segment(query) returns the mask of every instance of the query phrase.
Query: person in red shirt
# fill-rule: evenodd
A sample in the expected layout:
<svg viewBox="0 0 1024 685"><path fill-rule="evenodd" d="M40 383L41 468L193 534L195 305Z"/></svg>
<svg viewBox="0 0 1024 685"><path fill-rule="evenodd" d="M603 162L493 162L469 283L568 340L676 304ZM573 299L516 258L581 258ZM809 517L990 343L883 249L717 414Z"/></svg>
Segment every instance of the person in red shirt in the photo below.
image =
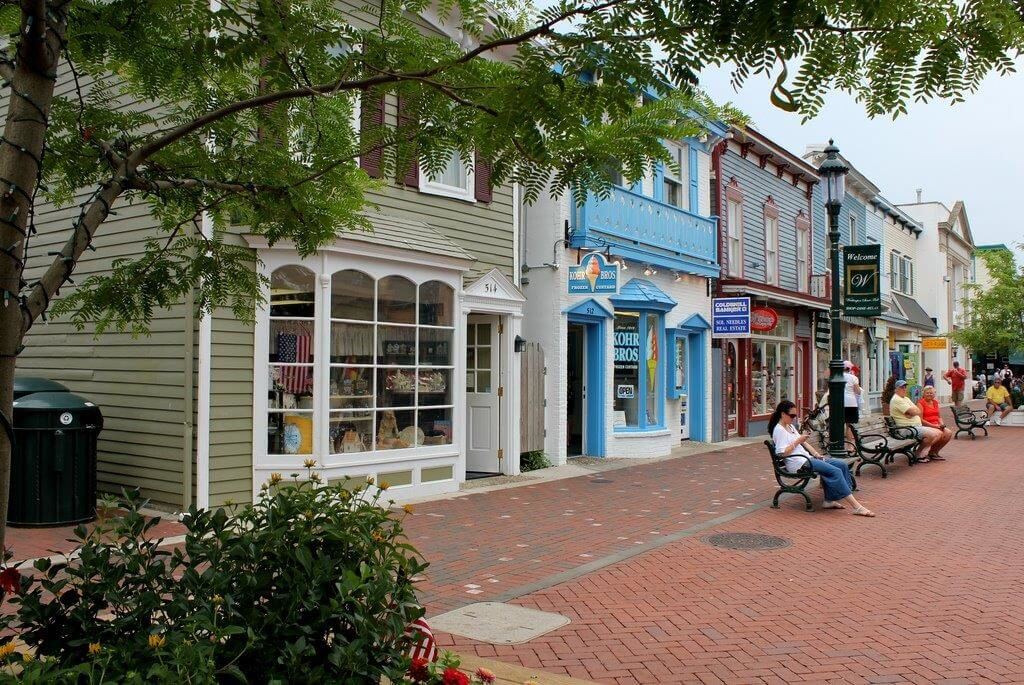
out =
<svg viewBox="0 0 1024 685"><path fill-rule="evenodd" d="M953 360L953 369L947 371L943 374L943 378L951 384L954 406L958 407L964 402L964 397L965 381L967 377L967 372L959 366L959 361Z"/></svg>
<svg viewBox="0 0 1024 685"><path fill-rule="evenodd" d="M941 461L946 459L938 453L953 437L953 433L942 421L940 413L940 406L936 398L936 392L934 386L924 386L923 395L917 404L921 412L922 425L937 429L943 434L933 443L927 456L933 461Z"/></svg>

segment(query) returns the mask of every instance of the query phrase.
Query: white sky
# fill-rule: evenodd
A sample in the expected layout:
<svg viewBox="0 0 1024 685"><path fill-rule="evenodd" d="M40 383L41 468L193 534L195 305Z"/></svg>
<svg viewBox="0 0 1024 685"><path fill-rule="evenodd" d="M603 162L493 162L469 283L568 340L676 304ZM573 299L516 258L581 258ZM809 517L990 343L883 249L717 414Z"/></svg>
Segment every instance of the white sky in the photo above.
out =
<svg viewBox="0 0 1024 685"><path fill-rule="evenodd" d="M1024 193L1024 156L1016 151L1017 127L1014 123L1024 114L1024 73L1002 77L990 76L978 91L964 103L954 106L938 101L911 105L907 116L869 119L861 106L846 94L834 93L816 118L802 125L800 116L774 108L769 99L771 80L762 77L750 79L738 93L730 87L727 71L719 70L704 73L701 87L718 102L730 101L749 117L759 131L791 151L802 155L807 145L834 138L843 155L874 183L892 203L915 202L915 190L921 187L923 201L938 200L950 207L957 200L963 200L976 244L1024 242L1024 225L1017 219L1012 200Z"/></svg>

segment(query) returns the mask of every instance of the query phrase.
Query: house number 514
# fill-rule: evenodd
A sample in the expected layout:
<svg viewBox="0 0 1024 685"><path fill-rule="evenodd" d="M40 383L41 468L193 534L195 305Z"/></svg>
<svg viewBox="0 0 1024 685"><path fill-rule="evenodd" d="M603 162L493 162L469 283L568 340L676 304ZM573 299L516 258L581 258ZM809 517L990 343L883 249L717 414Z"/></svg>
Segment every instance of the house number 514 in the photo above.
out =
<svg viewBox="0 0 1024 685"><path fill-rule="evenodd" d="M489 281L484 283L484 289L486 293L496 293L498 290L497 284L493 281Z"/></svg>

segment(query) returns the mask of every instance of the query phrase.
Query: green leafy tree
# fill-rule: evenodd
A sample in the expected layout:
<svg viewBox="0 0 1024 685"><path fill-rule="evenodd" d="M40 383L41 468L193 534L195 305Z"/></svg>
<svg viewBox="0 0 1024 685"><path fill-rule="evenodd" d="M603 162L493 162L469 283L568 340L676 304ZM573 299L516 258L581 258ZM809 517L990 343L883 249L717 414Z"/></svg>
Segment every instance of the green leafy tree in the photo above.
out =
<svg viewBox="0 0 1024 685"><path fill-rule="evenodd" d="M986 287L974 284L968 285L963 309L968 313L968 324L952 331L951 336L956 343L975 353L992 353L1005 354L1024 349L1024 268L1017 265L1013 253L1008 250L987 250L979 253L992 279L992 283Z"/></svg>
<svg viewBox="0 0 1024 685"><path fill-rule="evenodd" d="M696 133L700 119L734 116L714 106L696 87L698 71L709 65L732 63L737 84L761 71L777 75L771 98L778 106L812 117L831 87L853 92L871 114L900 113L911 99L937 97L959 100L971 92L990 71L1007 72L1022 43L1020 17L1012 0L850 0L838 3L815 0L732 2L713 0L560 0L538 12L506 3L503 13L484 0L380 0L363 5L317 0L6 0L0 3L0 27L11 37L0 63L7 105L0 156L0 283L7 306L0 307L0 414L10 429L14 364L29 328L54 304L79 325L144 332L152 312L192 296L200 312L222 305L248 316L261 283L250 267L252 255L223 238L233 221L273 241L289 239L306 255L341 231L365 230L366 191L381 182L367 177L356 159L379 154L384 178L391 178L416 155L429 171L438 171L454 151L470 162L476 149L491 165L494 184L520 183L528 201L543 192L606 193L612 166L637 179L656 160L668 161L661 140ZM141 252L118 261L112 271L69 287L82 255L101 234L110 213L127 204L146 205L163 227ZM32 251L35 209L45 201L78 206L54 239L65 241L55 255ZM352 117L357 95L364 103L401 96L407 116L396 126L369 126L360 137ZM0 435L0 523L5 519L11 447L9 430ZM425 30L418 16L429 9L451 29L447 35ZM191 229L201 214L210 217L211 235ZM661 94L637 104L641 91Z"/></svg>

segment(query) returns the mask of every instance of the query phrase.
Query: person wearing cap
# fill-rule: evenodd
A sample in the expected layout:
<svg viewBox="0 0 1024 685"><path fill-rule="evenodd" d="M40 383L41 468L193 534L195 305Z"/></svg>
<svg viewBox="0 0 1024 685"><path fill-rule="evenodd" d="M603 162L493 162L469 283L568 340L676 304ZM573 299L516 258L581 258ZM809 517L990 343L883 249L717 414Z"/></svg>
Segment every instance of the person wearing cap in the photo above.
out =
<svg viewBox="0 0 1024 685"><path fill-rule="evenodd" d="M844 373L843 375L845 383L844 392L844 415L847 437L851 442L855 441L850 425L859 423L859 401L862 390L859 384L859 378L853 373L854 365L848 360L843 362L844 368Z"/></svg>
<svg viewBox="0 0 1024 685"><path fill-rule="evenodd" d="M986 393L986 408L991 418L997 411L1001 411L1001 415L992 420L995 425L1002 425L1002 421L1013 409L1010 393L1004 385L1001 378L998 374L993 381L993 383Z"/></svg>
<svg viewBox="0 0 1024 685"><path fill-rule="evenodd" d="M953 360L953 369L947 371L943 374L943 378L951 384L954 406L959 407L964 401L964 392L967 373L964 369L960 367L959 361Z"/></svg>
<svg viewBox="0 0 1024 685"><path fill-rule="evenodd" d="M935 379L932 368L925 368L925 374L922 385L926 387L928 386L935 387Z"/></svg>
<svg viewBox="0 0 1024 685"><path fill-rule="evenodd" d="M890 402L890 415L897 426L912 429L916 436L921 440L921 444L917 451L916 460L922 463L928 463L930 459L927 453L943 437L940 430L923 425L921 409L907 396L907 382L903 380L898 380L895 385L895 393Z"/></svg>

